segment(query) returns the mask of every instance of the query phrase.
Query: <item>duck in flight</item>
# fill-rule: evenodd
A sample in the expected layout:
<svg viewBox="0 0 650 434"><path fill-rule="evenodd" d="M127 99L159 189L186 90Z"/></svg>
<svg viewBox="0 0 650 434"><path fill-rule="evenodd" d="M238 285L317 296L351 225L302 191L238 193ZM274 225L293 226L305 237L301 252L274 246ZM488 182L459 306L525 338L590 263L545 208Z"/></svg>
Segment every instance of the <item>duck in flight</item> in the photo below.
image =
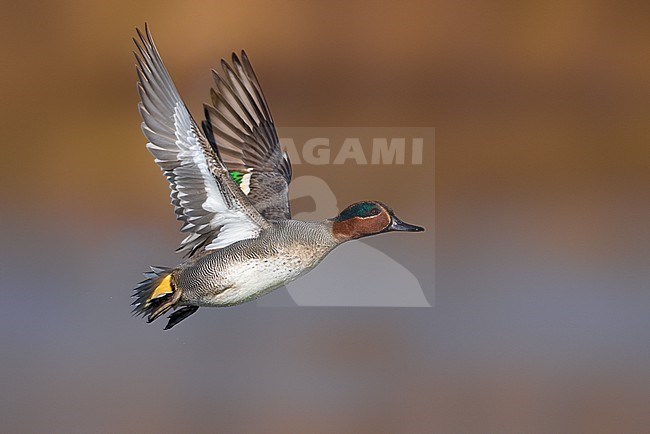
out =
<svg viewBox="0 0 650 434"><path fill-rule="evenodd" d="M391 231L420 232L425 228L405 223L396 217L391 208L378 201L363 201L350 205L336 217L318 222L305 222L291 219L288 194L292 173L289 157L281 148L270 111L257 78L245 52L232 56L232 65L221 60L222 73L213 72L215 86L211 91L211 105L204 105L205 118L199 128L188 111L163 64L146 24L144 34L138 30L135 55L143 133L149 141L146 146L170 183L172 205L186 235L177 251L185 253L185 260L175 268L153 267L134 290L133 313L153 321L171 310L165 330L171 328L197 311L199 307L217 307L238 305L266 294L310 271L334 248L347 241Z"/></svg>

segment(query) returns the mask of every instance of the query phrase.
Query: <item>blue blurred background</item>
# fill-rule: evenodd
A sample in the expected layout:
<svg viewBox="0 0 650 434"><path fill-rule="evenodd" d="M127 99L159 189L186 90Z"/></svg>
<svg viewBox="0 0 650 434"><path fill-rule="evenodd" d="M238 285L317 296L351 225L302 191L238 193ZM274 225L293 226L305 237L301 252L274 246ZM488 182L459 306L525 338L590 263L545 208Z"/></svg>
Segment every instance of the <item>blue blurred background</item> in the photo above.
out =
<svg viewBox="0 0 650 434"><path fill-rule="evenodd" d="M263 2L70 2L3 2L1 16L3 127L1 185L1 325L0 421L7 432L604 432L648 432L650 428L650 231L649 227L650 9L645 2L352 2L281 1ZM409 167L388 166L373 170L319 171L342 205L366 197L384 199L407 220L430 228L423 236L387 236L368 241L420 273L435 270L435 308L264 308L253 303L236 308L203 310L169 333L130 316L130 290L149 264L177 264L173 251L181 238L168 201L168 187L146 150L139 128L131 36L145 20L150 24L162 55L190 109L198 116L210 86L209 69L234 50L245 48L250 53L278 125L298 127L338 126L411 126L436 128L435 208L421 198L434 192L423 176L411 182ZM295 175L314 174L314 166L300 165ZM435 263L428 253L435 242Z"/></svg>

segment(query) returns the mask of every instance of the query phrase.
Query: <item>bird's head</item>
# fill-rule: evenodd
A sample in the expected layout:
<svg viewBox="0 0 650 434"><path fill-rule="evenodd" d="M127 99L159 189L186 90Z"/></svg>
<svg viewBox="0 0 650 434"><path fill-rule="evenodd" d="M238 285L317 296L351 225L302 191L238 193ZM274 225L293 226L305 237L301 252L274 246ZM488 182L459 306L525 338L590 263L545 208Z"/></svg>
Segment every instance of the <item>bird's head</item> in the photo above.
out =
<svg viewBox="0 0 650 434"><path fill-rule="evenodd" d="M396 217L392 209L380 202L376 201L364 201L355 203L347 207L336 217L332 219L332 230L336 239L342 242L352 239L356 239L385 232L395 231L416 232L424 231L424 227L408 224Z"/></svg>

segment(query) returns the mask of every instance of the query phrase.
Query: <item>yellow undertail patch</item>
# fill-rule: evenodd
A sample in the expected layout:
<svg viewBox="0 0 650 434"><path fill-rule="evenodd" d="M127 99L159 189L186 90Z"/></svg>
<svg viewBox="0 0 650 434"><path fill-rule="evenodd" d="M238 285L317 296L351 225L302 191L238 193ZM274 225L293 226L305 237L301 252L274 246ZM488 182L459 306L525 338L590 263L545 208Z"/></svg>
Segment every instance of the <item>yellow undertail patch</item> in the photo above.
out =
<svg viewBox="0 0 650 434"><path fill-rule="evenodd" d="M171 274L166 276L154 290L151 295L147 300L147 304L148 303L155 299L163 296L169 294L173 293L173 290L171 286Z"/></svg>

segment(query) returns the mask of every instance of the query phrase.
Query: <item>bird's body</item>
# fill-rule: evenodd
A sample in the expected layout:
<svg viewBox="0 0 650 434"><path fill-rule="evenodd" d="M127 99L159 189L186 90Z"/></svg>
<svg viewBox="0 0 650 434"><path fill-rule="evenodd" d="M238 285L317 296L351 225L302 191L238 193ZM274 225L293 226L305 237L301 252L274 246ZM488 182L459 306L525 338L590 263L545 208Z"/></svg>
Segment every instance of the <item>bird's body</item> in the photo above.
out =
<svg viewBox="0 0 650 434"><path fill-rule="evenodd" d="M144 36L138 31L139 41L134 39L139 52L136 56L143 133L149 140L147 146L170 183L172 204L177 218L184 224L180 231L188 233L179 248L188 258L175 268L152 267L134 291L134 313L148 317L149 323L174 308L166 328L170 328L194 313L200 307L232 306L252 300L294 280L312 269L336 246L349 240L390 231L420 231L424 228L401 222L389 207L377 201L358 202L343 210L337 217L318 222L304 222L291 219L288 195L292 172L288 154L282 151L269 109L247 55L242 51L241 59L233 54L232 65L222 60L223 75L213 72L216 87L211 91L212 105L204 105L206 119L198 127L180 97L156 49L147 28Z"/></svg>
<svg viewBox="0 0 650 434"><path fill-rule="evenodd" d="M173 277L183 289L183 294L180 299L181 304L204 306L229 306L243 303L263 295L299 277L312 269L338 244L327 225L319 222L305 222L293 220L274 222L271 227L261 232L257 238L235 242L227 247L192 258L182 265Z"/></svg>

